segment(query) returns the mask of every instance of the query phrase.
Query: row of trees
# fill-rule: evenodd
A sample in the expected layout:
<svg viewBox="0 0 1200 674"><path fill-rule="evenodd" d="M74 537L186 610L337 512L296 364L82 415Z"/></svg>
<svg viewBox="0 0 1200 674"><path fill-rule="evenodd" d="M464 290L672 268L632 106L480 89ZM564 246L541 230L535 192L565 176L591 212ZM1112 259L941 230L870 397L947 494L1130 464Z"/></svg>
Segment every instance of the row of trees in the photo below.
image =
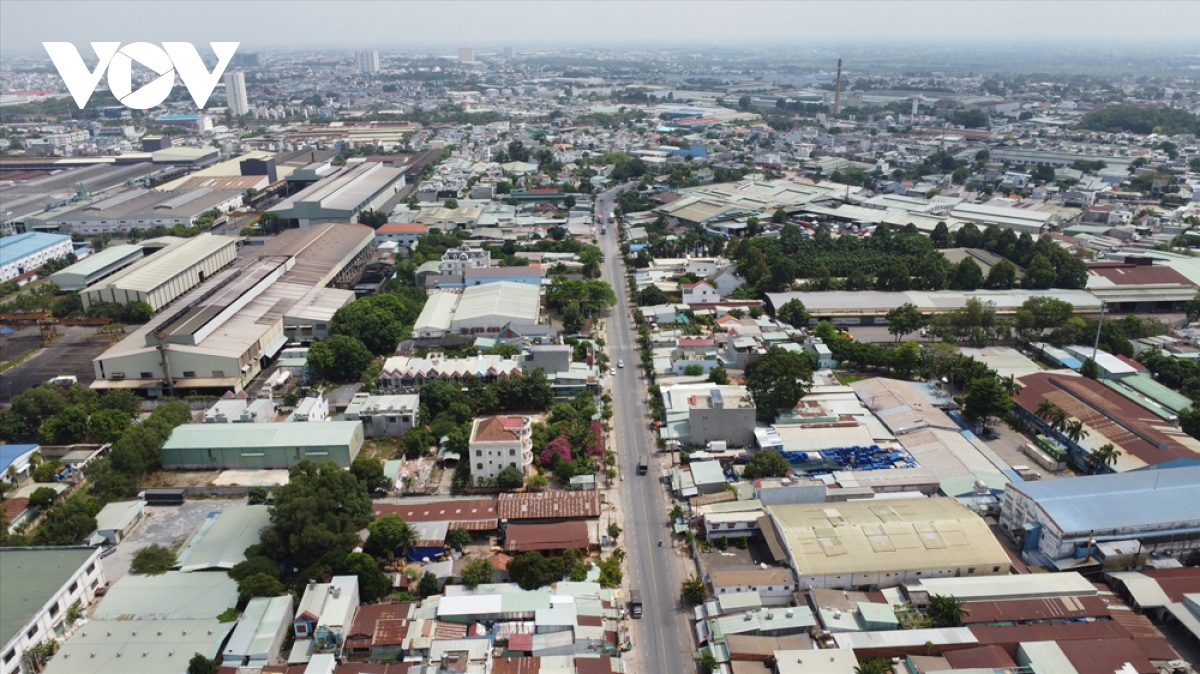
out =
<svg viewBox="0 0 1200 674"><path fill-rule="evenodd" d="M1035 242L1029 233L1017 235L1013 230L992 225L981 231L973 223L966 223L951 236L945 223L939 223L931 234L930 239L939 249L951 247L984 249L1002 257L1011 264L1026 269L1019 286L1028 289L1063 288L1078 289L1085 287L1087 279L1086 264L1071 254L1046 234ZM1005 277L1011 277L1016 271L1006 269L1003 273ZM993 266L990 274L994 273L1003 263ZM1015 287L1015 279L1011 279L1008 286ZM962 288L973 289L985 286L981 283L974 288Z"/></svg>

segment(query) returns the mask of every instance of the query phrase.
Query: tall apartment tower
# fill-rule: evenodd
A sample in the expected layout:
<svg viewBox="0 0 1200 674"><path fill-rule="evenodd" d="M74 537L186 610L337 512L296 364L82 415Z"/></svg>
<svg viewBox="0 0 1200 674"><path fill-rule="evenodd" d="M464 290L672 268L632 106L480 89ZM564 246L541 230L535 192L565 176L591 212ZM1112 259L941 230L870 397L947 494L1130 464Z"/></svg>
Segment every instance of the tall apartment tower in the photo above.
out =
<svg viewBox="0 0 1200 674"><path fill-rule="evenodd" d="M234 116L242 116L248 114L249 110L248 99L246 90L244 73L236 70L225 73L224 80L229 111Z"/></svg>
<svg viewBox="0 0 1200 674"><path fill-rule="evenodd" d="M475 51L471 48L460 48L458 51L458 59L462 62L475 62Z"/></svg>
<svg viewBox="0 0 1200 674"><path fill-rule="evenodd" d="M377 50L362 50L357 52L356 57L357 67L360 72L369 74L378 72L380 69L380 58Z"/></svg>

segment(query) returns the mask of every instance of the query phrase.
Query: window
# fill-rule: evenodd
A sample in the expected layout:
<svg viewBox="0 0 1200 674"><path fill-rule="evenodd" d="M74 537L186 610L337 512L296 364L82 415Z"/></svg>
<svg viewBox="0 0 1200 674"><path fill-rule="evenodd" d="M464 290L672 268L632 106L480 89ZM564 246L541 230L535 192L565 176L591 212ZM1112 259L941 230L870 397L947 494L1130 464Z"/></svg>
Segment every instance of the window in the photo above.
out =
<svg viewBox="0 0 1200 674"><path fill-rule="evenodd" d="M477 457L481 457L482 455L482 451L480 450L476 450L476 455Z"/></svg>
<svg viewBox="0 0 1200 674"><path fill-rule="evenodd" d="M1001 568L1002 567L996 566L994 567L993 568L993 573L999 573Z"/></svg>
<svg viewBox="0 0 1200 674"><path fill-rule="evenodd" d="M477 468L478 470L482 470L483 468L483 464L481 463L477 463Z"/></svg>
<svg viewBox="0 0 1200 674"><path fill-rule="evenodd" d="M976 568L974 567L969 567L967 573L970 574L974 574L976 570Z"/></svg>
<svg viewBox="0 0 1200 674"><path fill-rule="evenodd" d="M36 623L26 632L26 636L31 639L35 637L39 631L39 627Z"/></svg>
<svg viewBox="0 0 1200 674"><path fill-rule="evenodd" d="M214 370L216 371L212 371L212 376L215 378L223 378L225 375L223 371L219 370Z"/></svg>
<svg viewBox="0 0 1200 674"><path fill-rule="evenodd" d="M4 654L3 661L6 664L12 661L15 656L15 649L11 649L6 653Z"/></svg>
<svg viewBox="0 0 1200 674"><path fill-rule="evenodd" d="M509 456L515 456L516 453L514 449L509 449Z"/></svg>
<svg viewBox="0 0 1200 674"><path fill-rule="evenodd" d="M49 610L49 614L51 618L56 617L60 611L60 607L58 603L52 605Z"/></svg>
<svg viewBox="0 0 1200 674"><path fill-rule="evenodd" d="M212 460L214 458L212 449L207 449L206 452L207 450L208 459Z"/></svg>
<svg viewBox="0 0 1200 674"><path fill-rule="evenodd" d="M152 373L150 372L140 372L140 378L145 379L149 379L153 377Z"/></svg>
<svg viewBox="0 0 1200 674"><path fill-rule="evenodd" d="M96 564L92 563L87 567L86 572L89 575L95 572L96 568Z"/></svg>

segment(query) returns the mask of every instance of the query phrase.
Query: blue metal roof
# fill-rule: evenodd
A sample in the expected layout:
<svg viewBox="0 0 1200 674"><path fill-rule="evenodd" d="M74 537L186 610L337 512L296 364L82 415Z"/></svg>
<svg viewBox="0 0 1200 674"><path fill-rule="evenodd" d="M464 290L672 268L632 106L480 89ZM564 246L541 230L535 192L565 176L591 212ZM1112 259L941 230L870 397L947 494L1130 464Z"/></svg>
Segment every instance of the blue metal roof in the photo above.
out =
<svg viewBox="0 0 1200 674"><path fill-rule="evenodd" d="M37 444L4 444L0 446L0 472L6 471L8 467L22 455L38 448Z"/></svg>
<svg viewBox="0 0 1200 674"><path fill-rule="evenodd" d="M1143 471L1009 484L1008 488L1026 495L1035 501L1064 532L1080 532L1154 526L1176 522L1200 520L1200 466L1187 466L1163 470Z"/></svg>
<svg viewBox="0 0 1200 674"><path fill-rule="evenodd" d="M37 232L27 232L10 236L0 237L0 260L7 261L19 259L65 241L70 241L70 236Z"/></svg>

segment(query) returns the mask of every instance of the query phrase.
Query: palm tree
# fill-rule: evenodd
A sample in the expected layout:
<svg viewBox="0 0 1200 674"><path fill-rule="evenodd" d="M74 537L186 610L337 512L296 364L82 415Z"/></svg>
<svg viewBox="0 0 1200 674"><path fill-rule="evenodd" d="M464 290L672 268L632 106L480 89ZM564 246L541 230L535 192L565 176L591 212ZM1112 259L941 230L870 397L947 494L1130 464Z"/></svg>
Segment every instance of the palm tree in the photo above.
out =
<svg viewBox="0 0 1200 674"><path fill-rule="evenodd" d="M1107 443L1093 451L1086 458L1086 462L1090 465L1092 475L1098 473L1103 467L1116 464L1118 458L1122 455L1121 451L1116 449L1112 443Z"/></svg>
<svg viewBox="0 0 1200 674"><path fill-rule="evenodd" d="M952 596L933 595L930 600L928 614L935 627L956 627L961 625L962 618L969 613L962 605L961 601Z"/></svg>
<svg viewBox="0 0 1200 674"><path fill-rule="evenodd" d="M1048 400L1043 400L1038 406L1035 413L1036 417L1044 421L1048 421L1052 416L1057 407L1054 403Z"/></svg>
<svg viewBox="0 0 1200 674"><path fill-rule="evenodd" d="M1065 412L1061 409L1056 407L1052 414L1051 413L1050 426L1051 430L1062 434L1067 425L1067 417Z"/></svg>
<svg viewBox="0 0 1200 674"><path fill-rule="evenodd" d="M1089 431L1084 429L1082 420L1075 419L1063 425L1062 432L1073 444L1078 445L1079 441L1089 436Z"/></svg>
<svg viewBox="0 0 1200 674"><path fill-rule="evenodd" d="M407 559L409 552L417 546L419 542L419 534L415 528L406 523L398 536L397 541L396 549L400 551L403 558Z"/></svg>

